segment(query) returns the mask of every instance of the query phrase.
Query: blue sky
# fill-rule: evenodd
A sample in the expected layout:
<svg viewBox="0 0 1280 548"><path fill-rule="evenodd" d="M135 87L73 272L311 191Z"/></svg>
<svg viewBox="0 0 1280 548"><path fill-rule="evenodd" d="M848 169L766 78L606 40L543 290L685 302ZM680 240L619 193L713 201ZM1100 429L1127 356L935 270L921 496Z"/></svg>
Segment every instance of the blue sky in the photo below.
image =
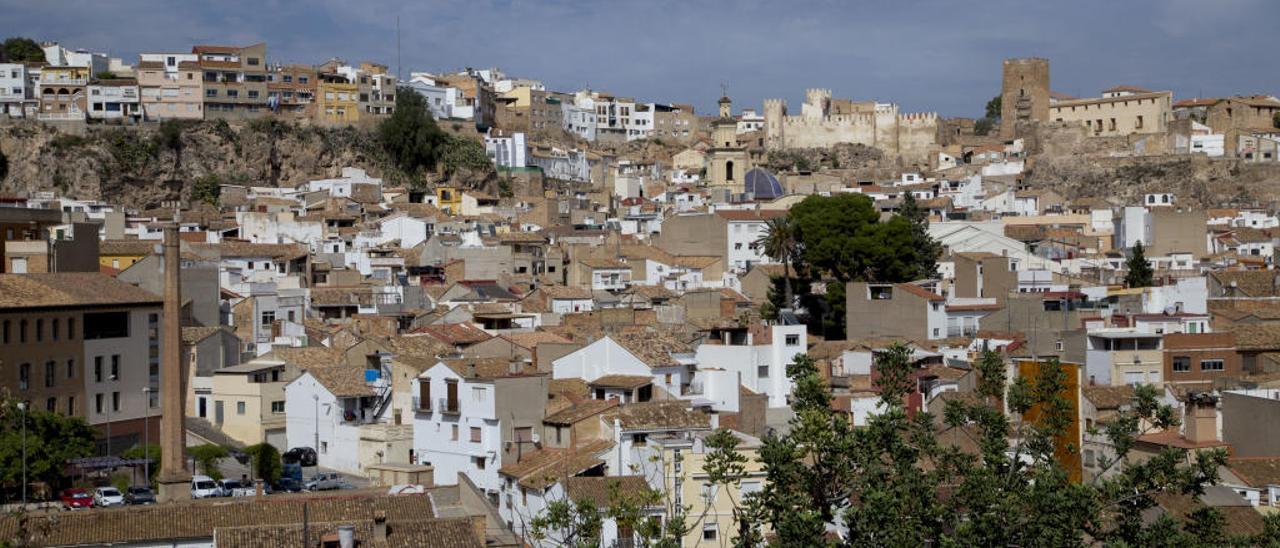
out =
<svg viewBox="0 0 1280 548"><path fill-rule="evenodd" d="M796 112L805 87L829 87L836 97L899 103L906 111L935 111L948 116L979 116L986 100L998 93L1001 59L1016 56L1049 57L1053 90L1080 96L1096 95L1103 88L1121 84L1173 90L1177 98L1255 93L1280 94L1280 59L1274 39L1280 19L1280 0L1086 0L1043 2L1036 0L842 0L738 1L424 0L220 0L0 0L0 36L22 35L134 58L139 51L186 51L193 43L268 44L268 58L274 61L317 63L336 56L350 61L375 60L396 66L396 19L400 20L403 71L498 67L512 75L542 79L550 88L568 91L588 86L643 100L693 103L700 113L711 113L723 82L739 108L758 107L764 97L784 97Z"/></svg>

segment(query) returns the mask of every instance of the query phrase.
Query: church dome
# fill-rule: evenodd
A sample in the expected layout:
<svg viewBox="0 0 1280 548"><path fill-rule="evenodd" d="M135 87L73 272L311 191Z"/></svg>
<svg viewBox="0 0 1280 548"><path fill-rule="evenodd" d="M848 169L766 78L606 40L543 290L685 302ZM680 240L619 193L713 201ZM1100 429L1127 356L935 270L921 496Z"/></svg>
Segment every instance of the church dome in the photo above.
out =
<svg viewBox="0 0 1280 548"><path fill-rule="evenodd" d="M779 197L785 194L781 185L776 177L768 171L760 167L755 167L746 172L744 179L744 192L753 194L754 198L760 200L771 200Z"/></svg>

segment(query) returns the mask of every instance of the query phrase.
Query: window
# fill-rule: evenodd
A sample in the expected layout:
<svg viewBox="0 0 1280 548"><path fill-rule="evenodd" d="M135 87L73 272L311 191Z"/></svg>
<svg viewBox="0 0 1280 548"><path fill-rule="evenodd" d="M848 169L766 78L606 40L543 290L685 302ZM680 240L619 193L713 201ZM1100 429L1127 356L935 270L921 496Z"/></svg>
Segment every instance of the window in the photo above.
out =
<svg viewBox="0 0 1280 548"><path fill-rule="evenodd" d="M25 318L19 322L19 342L23 343L27 343L27 330L28 322Z"/></svg>
<svg viewBox="0 0 1280 548"><path fill-rule="evenodd" d="M29 387L31 372L31 365L28 363L22 363L19 368L19 390L27 390Z"/></svg>
<svg viewBox="0 0 1280 548"><path fill-rule="evenodd" d="M57 397L51 397L46 399L46 411L51 413L56 412L57 404Z"/></svg>
<svg viewBox="0 0 1280 548"><path fill-rule="evenodd" d="M60 333L60 320L56 318L51 320L51 329L50 334L51 340L55 341L59 339Z"/></svg>
<svg viewBox="0 0 1280 548"><path fill-rule="evenodd" d="M718 527L717 523L708 523L703 525L702 537L704 541L714 541L717 539Z"/></svg>
<svg viewBox="0 0 1280 548"><path fill-rule="evenodd" d="M1083 453L1084 457L1084 466L1091 468L1095 466L1095 456L1094 451L1090 449L1086 449Z"/></svg>
<svg viewBox="0 0 1280 548"><path fill-rule="evenodd" d="M10 342L10 338L11 320L3 320L2 336L2 340L4 344L8 344Z"/></svg>
<svg viewBox="0 0 1280 548"><path fill-rule="evenodd" d="M259 91L255 90L248 90L247 94L248 98L253 99L255 99L259 97Z"/></svg>
<svg viewBox="0 0 1280 548"><path fill-rule="evenodd" d="M45 363L45 379L44 386L47 388L55 386L56 378L56 362L50 360Z"/></svg>
<svg viewBox="0 0 1280 548"><path fill-rule="evenodd" d="M759 365L757 369L758 374L758 378L769 378L769 370L770 368L768 364Z"/></svg>
<svg viewBox="0 0 1280 548"><path fill-rule="evenodd" d="M327 441L321 441L320 444L320 450L321 454L327 454Z"/></svg>
<svg viewBox="0 0 1280 548"><path fill-rule="evenodd" d="M237 401L237 415L244 415L246 412L246 402L242 401Z"/></svg>
<svg viewBox="0 0 1280 548"><path fill-rule="evenodd" d="M238 90L234 89L229 89L225 91L228 98L238 98Z"/></svg>
<svg viewBox="0 0 1280 548"><path fill-rule="evenodd" d="M102 414L104 411L104 394L100 393L95 394L95 408L97 414Z"/></svg>
<svg viewBox="0 0 1280 548"><path fill-rule="evenodd" d="M217 90L215 89L206 89L205 92L205 97L210 98L216 98L217 96Z"/></svg>
<svg viewBox="0 0 1280 548"><path fill-rule="evenodd" d="M114 338L125 338L129 336L129 312L99 312L97 313L87 313L83 316L85 320L83 338L87 340Z"/></svg>
<svg viewBox="0 0 1280 548"><path fill-rule="evenodd" d="M95 356L94 361L94 374L95 382L101 383L103 379L103 356Z"/></svg>
<svg viewBox="0 0 1280 548"><path fill-rule="evenodd" d="M111 356L111 375L109 380L113 381L120 380L120 355L116 354Z"/></svg>
<svg viewBox="0 0 1280 548"><path fill-rule="evenodd" d="M481 428L477 427L470 427L470 441L473 443L482 443L482 432Z"/></svg>
<svg viewBox="0 0 1280 548"><path fill-rule="evenodd" d="M112 411L117 413L120 409L120 392L112 392Z"/></svg>
<svg viewBox="0 0 1280 548"><path fill-rule="evenodd" d="M451 441L459 441L459 427L457 424L453 424L451 430Z"/></svg>
<svg viewBox="0 0 1280 548"><path fill-rule="evenodd" d="M281 414L285 413L285 401L272 401L271 404L271 412L275 414Z"/></svg>
<svg viewBox="0 0 1280 548"><path fill-rule="evenodd" d="M1207 360L1201 360L1200 365L1201 371L1224 371L1224 360L1220 359L1209 359Z"/></svg>
<svg viewBox="0 0 1280 548"><path fill-rule="evenodd" d="M67 405L67 415L76 415L75 406L75 396L68 396Z"/></svg>
<svg viewBox="0 0 1280 548"><path fill-rule="evenodd" d="M1185 356L1175 356L1172 360L1172 372L1187 372L1191 370L1191 361L1189 357Z"/></svg>
<svg viewBox="0 0 1280 548"><path fill-rule="evenodd" d="M254 57L250 57L246 59L249 66L257 66L260 64L260 60Z"/></svg>
<svg viewBox="0 0 1280 548"><path fill-rule="evenodd" d="M484 457L474 457L473 460L475 467L479 470L485 470L486 462L487 459Z"/></svg>
<svg viewBox="0 0 1280 548"><path fill-rule="evenodd" d="M66 375L68 379L73 379L75 376L75 361L73 358L67 360L66 365Z"/></svg>
<svg viewBox="0 0 1280 548"><path fill-rule="evenodd" d="M268 326L273 324L275 320L275 311L263 311L261 314L261 325Z"/></svg>
<svg viewBox="0 0 1280 548"><path fill-rule="evenodd" d="M800 336L797 334L789 334L785 336L785 346L798 346L800 341Z"/></svg>

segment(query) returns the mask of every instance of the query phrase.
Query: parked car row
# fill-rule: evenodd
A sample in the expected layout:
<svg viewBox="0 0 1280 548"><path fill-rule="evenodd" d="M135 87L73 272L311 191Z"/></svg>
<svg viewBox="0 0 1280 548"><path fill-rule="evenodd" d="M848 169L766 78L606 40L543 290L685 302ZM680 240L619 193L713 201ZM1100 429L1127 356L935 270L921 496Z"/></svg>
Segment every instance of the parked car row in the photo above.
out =
<svg viewBox="0 0 1280 548"><path fill-rule="evenodd" d="M130 487L123 493L115 487L110 486L96 487L92 492L81 488L73 488L64 490L59 497L63 510L77 510L98 507L111 507L116 506L153 504L157 501L151 489L144 486L136 486Z"/></svg>

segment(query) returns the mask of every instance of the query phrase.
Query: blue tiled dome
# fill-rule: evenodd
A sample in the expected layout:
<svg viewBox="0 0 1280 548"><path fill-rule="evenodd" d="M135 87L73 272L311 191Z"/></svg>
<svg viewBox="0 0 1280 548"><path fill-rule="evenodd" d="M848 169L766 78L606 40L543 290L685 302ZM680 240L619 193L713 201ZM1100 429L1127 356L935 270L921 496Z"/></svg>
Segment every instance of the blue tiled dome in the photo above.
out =
<svg viewBox="0 0 1280 548"><path fill-rule="evenodd" d="M755 199L762 200L772 200L785 194L781 185L775 176L763 168L759 167L754 167L745 174L744 192L752 193Z"/></svg>

